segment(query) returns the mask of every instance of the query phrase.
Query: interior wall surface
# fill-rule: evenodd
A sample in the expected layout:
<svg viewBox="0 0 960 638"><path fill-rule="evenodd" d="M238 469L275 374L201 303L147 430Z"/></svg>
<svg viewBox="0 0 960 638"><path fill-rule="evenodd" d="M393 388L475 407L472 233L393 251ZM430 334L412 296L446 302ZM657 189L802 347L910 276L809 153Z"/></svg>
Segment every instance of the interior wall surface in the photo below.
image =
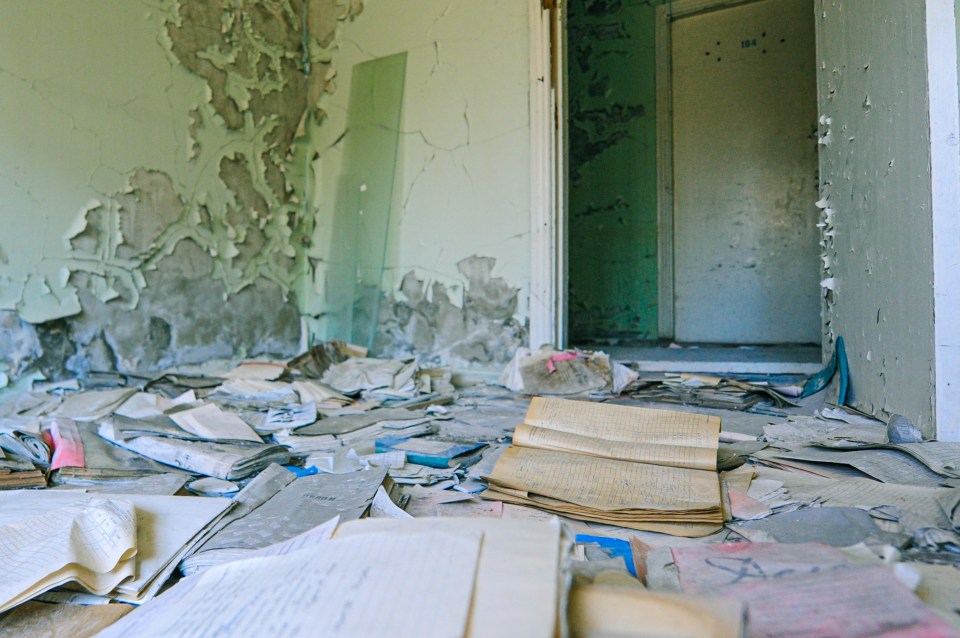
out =
<svg viewBox="0 0 960 638"><path fill-rule="evenodd" d="M312 339L343 338L330 311L338 282L339 265L330 261L334 244L346 240L335 231L342 210L345 157L350 140L349 120L352 72L359 64L406 52L407 57L395 181L380 291L383 296L374 351L380 355L411 356L463 365L501 364L526 342L530 259L529 8L525 1L450 2L446 0L369 0L360 17L344 26L338 48L332 55L337 90L324 105L324 120L309 133L315 220L307 254L315 273L308 285L312 302L307 312Z"/></svg>
<svg viewBox="0 0 960 638"><path fill-rule="evenodd" d="M291 354L300 347L300 315L294 293L304 265L298 257L306 198L301 146L304 124L332 87L326 80L332 73L327 53L341 25L355 17L361 7L346 0L215 0L199 3L164 0L53 0L41 3L0 0L0 140L0 319L5 329L0 356L8 377L36 365L51 376L95 370L143 371L219 358ZM305 62L313 63L313 76L303 74Z"/></svg>
<svg viewBox="0 0 960 638"><path fill-rule="evenodd" d="M934 324L931 144L924 0L818 0L817 9L821 179L825 310L825 344L843 335L850 364L853 405L880 417L899 412L918 423L928 436L934 436Z"/></svg>
<svg viewBox="0 0 960 638"><path fill-rule="evenodd" d="M568 7L569 56L568 63L570 156L569 299L570 338L574 343L609 338L656 339L658 327L656 94L655 7L660 1L642 0L570 0Z"/></svg>

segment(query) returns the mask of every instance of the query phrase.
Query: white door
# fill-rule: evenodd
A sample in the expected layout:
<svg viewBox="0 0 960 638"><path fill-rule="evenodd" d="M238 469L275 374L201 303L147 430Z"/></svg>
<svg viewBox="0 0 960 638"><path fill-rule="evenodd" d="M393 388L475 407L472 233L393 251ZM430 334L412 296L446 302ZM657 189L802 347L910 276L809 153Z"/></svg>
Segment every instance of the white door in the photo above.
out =
<svg viewBox="0 0 960 638"><path fill-rule="evenodd" d="M820 342L819 255L817 224L817 142L814 135L817 115L814 0L763 0L676 19L672 25L672 55L674 191L674 284L675 340L689 342L752 344Z"/></svg>

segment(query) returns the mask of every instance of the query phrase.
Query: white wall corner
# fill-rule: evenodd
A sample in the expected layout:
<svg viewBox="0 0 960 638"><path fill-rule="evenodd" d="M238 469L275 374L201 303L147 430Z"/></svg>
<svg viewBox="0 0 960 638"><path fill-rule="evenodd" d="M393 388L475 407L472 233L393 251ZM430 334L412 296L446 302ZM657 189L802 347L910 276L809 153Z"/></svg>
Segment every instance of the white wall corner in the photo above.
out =
<svg viewBox="0 0 960 638"><path fill-rule="evenodd" d="M957 25L955 0L926 0L927 63L930 104L930 159L932 190L934 311L934 413L938 441L960 441L960 97L958 93Z"/></svg>

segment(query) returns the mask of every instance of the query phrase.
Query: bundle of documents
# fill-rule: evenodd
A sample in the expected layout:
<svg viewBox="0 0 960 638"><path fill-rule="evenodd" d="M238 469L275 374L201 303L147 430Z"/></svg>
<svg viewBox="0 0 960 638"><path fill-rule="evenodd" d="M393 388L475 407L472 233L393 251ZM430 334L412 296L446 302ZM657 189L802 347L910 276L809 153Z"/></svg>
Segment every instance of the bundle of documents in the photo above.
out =
<svg viewBox="0 0 960 638"><path fill-rule="evenodd" d="M16 489L35 488L46 487L47 484L45 475L42 471L34 469L13 471L8 468L0 467L0 490Z"/></svg>
<svg viewBox="0 0 960 638"><path fill-rule="evenodd" d="M38 555L50 560L57 556L64 566L53 583L35 591L37 593L71 580L79 582L91 592L101 595L109 593L118 600L138 604L153 597L167 580L179 562L204 536L206 530L224 516L234 504L232 499L141 495L135 494L90 496L78 490L47 490L33 493L11 492L0 494L0 535L21 528L31 530L33 541L30 554L35 561ZM53 536L46 522L55 520L67 525L62 534ZM95 574L88 568L94 558L102 562L95 563L99 571ZM108 572L100 568L113 560L116 567ZM9 569L10 564L4 556L0 557ZM64 518L68 512L72 518Z"/></svg>
<svg viewBox="0 0 960 638"><path fill-rule="evenodd" d="M2 418L0 422L0 451L4 450L18 456L23 457L39 465L46 466L50 461L50 450L40 437L40 419L24 418Z"/></svg>
<svg viewBox="0 0 960 638"><path fill-rule="evenodd" d="M720 486L716 465L720 425L720 417L557 399L533 398L524 423L517 427L512 445L502 455L488 478L491 487L483 494L485 498L529 506L583 520L692 537L710 534L723 527Z"/></svg>
<svg viewBox="0 0 960 638"><path fill-rule="evenodd" d="M123 433L118 433L112 422L104 421L98 431L100 436L120 446L161 463L192 472L227 480L243 478L260 471L271 463L283 463L289 460L289 451L281 445L240 441L229 443L181 439L170 436L137 436L123 439Z"/></svg>
<svg viewBox="0 0 960 638"><path fill-rule="evenodd" d="M43 472L37 469L31 461L17 454L0 450L0 490L40 487L46 487L46 478Z"/></svg>
<svg viewBox="0 0 960 638"><path fill-rule="evenodd" d="M296 455L308 455L315 452L335 450L342 447L352 447L360 454L370 454L376 451L375 441L379 437L390 434L407 437L417 436L431 432L430 422L438 418L421 410L411 410L397 408L377 410L367 413L345 415L322 419L311 425L297 429L293 435L281 432L274 434L274 440L288 447Z"/></svg>
<svg viewBox="0 0 960 638"><path fill-rule="evenodd" d="M648 400L694 405L715 408L745 411L762 402L769 403L778 408L798 405L778 392L767 383L754 383L733 379L715 377L699 374L668 374L662 379L645 379L640 382L641 387L632 393L633 397Z"/></svg>
<svg viewBox="0 0 960 638"><path fill-rule="evenodd" d="M129 489L144 488L148 485L159 487L161 483L170 487L164 492L174 494L190 475L178 471L111 443L97 435L98 424L83 422L76 424L85 462L85 467L64 467L52 473L50 479L51 485L70 485L96 489L113 493L126 493ZM173 478L174 473L183 477L178 486ZM113 420L122 420L125 418L117 416ZM127 419L131 423L135 422Z"/></svg>
<svg viewBox="0 0 960 638"><path fill-rule="evenodd" d="M133 505L129 502L83 497L70 504L33 515L26 514L24 509L6 507L0 515L0 560L4 566L4 577L0 581L0 613L43 592L68 582L75 582L93 593L106 594L121 582L135 576L134 556L137 551L136 523Z"/></svg>

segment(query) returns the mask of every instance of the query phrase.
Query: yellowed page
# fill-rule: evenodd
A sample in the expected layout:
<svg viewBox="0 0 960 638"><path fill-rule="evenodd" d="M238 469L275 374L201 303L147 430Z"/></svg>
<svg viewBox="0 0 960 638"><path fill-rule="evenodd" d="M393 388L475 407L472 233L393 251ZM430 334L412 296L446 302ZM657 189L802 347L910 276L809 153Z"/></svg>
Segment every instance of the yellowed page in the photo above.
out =
<svg viewBox="0 0 960 638"><path fill-rule="evenodd" d="M648 638L654 636L661 638L740 638L743 634L745 611L743 604L735 599L714 598L653 592L643 590L591 585L580 585L571 589L569 615L572 635L588 638L600 638L614 636L621 638Z"/></svg>
<svg viewBox="0 0 960 638"><path fill-rule="evenodd" d="M716 472L643 464L599 458L576 454L512 446L503 453L490 476L491 483L557 499L595 509L611 511L637 509L676 511L720 508L720 488Z"/></svg>
<svg viewBox="0 0 960 638"><path fill-rule="evenodd" d="M566 521L582 521L586 523L596 523L612 527L605 534L615 536L627 529L656 532L680 537L699 538L711 535L723 529L723 522L703 523L682 521L674 522L627 520L612 520L608 513L596 511L591 513L581 509L575 513L558 510L551 505L543 504L542 500L516 496L512 493L502 493L494 487L481 494L484 499L498 500L504 503L504 518L509 519L536 520L545 520L551 515L564 516ZM595 533L594 529L588 527L581 530L587 533Z"/></svg>
<svg viewBox="0 0 960 638"><path fill-rule="evenodd" d="M712 471L716 469L717 452L715 448L669 445L647 442L635 442L600 438L549 428L535 426L524 423L517 427L513 436L513 443L517 446L549 450L574 452L599 457L618 460Z"/></svg>
<svg viewBox="0 0 960 638"><path fill-rule="evenodd" d="M715 451L718 447L721 417L692 413L651 409L553 398L533 397L524 422L529 425L607 440L637 443L703 448Z"/></svg>

